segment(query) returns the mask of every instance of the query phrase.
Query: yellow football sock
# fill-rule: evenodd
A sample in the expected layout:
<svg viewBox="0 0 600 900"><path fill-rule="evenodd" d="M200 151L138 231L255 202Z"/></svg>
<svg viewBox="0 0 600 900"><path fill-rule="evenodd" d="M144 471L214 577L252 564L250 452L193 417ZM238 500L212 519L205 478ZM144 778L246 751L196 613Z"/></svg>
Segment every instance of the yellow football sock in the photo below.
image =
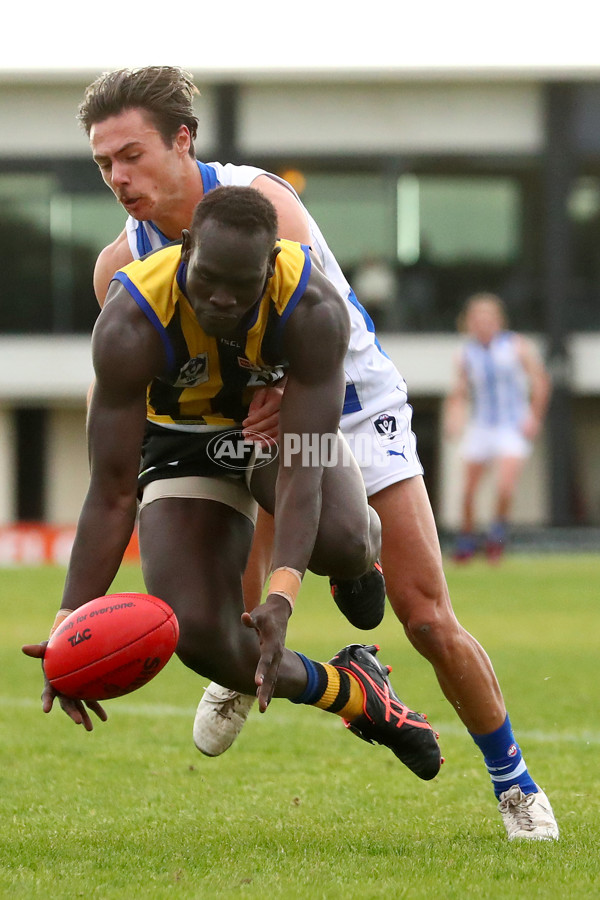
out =
<svg viewBox="0 0 600 900"><path fill-rule="evenodd" d="M348 721L352 721L364 712L364 698L362 686L356 677L344 670L330 664L322 664L318 664L323 669L327 679L327 684L320 698L312 703L314 706L336 714Z"/></svg>

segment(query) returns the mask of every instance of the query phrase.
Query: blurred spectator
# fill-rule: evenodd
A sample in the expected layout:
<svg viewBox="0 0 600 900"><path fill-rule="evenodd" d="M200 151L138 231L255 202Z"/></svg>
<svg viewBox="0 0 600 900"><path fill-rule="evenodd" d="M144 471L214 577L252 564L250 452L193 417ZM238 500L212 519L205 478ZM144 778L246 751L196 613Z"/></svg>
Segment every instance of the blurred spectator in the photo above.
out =
<svg viewBox="0 0 600 900"><path fill-rule="evenodd" d="M497 470L496 498L493 521L487 535L486 552L490 561L498 561L505 547L508 520L521 471L532 450L532 443L541 430L550 392L550 379L542 362L532 343L520 334L508 331L504 306L500 298L493 294L483 293L470 296L457 323L467 337L456 359L454 384L446 400L444 421L446 437L456 439L467 424L461 452L465 463L463 489L461 530L454 553L455 561L468 561L478 549L474 528L474 506L476 494L484 472L495 462Z"/></svg>

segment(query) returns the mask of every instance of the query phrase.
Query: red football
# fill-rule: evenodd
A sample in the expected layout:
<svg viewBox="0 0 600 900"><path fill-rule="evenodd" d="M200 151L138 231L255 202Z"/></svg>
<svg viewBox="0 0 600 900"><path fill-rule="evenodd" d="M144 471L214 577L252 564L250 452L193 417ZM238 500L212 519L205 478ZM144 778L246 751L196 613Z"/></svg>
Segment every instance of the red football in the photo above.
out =
<svg viewBox="0 0 600 900"><path fill-rule="evenodd" d="M163 601L153 596L139 593L118 593L97 598L83 605L68 616L49 639L44 658L44 668L47 678L56 691L68 697L88 700L104 700L124 695L141 687L157 675L170 659L178 642L179 630L178 621L172 609Z"/></svg>

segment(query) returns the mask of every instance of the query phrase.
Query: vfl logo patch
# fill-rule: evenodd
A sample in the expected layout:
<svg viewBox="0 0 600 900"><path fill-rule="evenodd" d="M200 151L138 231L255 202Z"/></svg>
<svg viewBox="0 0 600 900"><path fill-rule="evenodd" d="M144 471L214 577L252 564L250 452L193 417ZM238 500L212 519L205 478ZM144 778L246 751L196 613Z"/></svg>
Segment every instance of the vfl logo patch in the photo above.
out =
<svg viewBox="0 0 600 900"><path fill-rule="evenodd" d="M383 413L374 420L373 424L379 436L392 441L397 432L397 422L395 417L387 413Z"/></svg>
<svg viewBox="0 0 600 900"><path fill-rule="evenodd" d="M209 377L208 368L208 353L202 353L197 356L187 361L180 370L177 380L173 383L174 387L183 388L187 388L196 386L207 381Z"/></svg>

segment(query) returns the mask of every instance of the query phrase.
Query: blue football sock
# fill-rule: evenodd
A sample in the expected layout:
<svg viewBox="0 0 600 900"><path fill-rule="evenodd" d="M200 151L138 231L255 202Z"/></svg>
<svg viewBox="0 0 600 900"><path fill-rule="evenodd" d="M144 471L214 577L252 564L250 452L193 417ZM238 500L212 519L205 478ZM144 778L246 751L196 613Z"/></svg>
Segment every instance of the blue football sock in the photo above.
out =
<svg viewBox="0 0 600 900"><path fill-rule="evenodd" d="M480 735L471 733L472 738L483 754L485 764L491 777L493 788L497 798L514 784L519 785L524 794L535 793L539 790L530 775L518 745L515 740L508 714L503 725L492 733Z"/></svg>
<svg viewBox="0 0 600 900"><path fill-rule="evenodd" d="M299 652L294 651L303 663L307 673L307 684L303 692L297 698L290 698L291 702L298 704L314 704L322 695L327 683L327 678L324 667L320 664L309 659Z"/></svg>
<svg viewBox="0 0 600 900"><path fill-rule="evenodd" d="M502 544L506 543L508 535L508 531L506 523L500 520L498 520L491 524L488 533L488 540L493 542Z"/></svg>

